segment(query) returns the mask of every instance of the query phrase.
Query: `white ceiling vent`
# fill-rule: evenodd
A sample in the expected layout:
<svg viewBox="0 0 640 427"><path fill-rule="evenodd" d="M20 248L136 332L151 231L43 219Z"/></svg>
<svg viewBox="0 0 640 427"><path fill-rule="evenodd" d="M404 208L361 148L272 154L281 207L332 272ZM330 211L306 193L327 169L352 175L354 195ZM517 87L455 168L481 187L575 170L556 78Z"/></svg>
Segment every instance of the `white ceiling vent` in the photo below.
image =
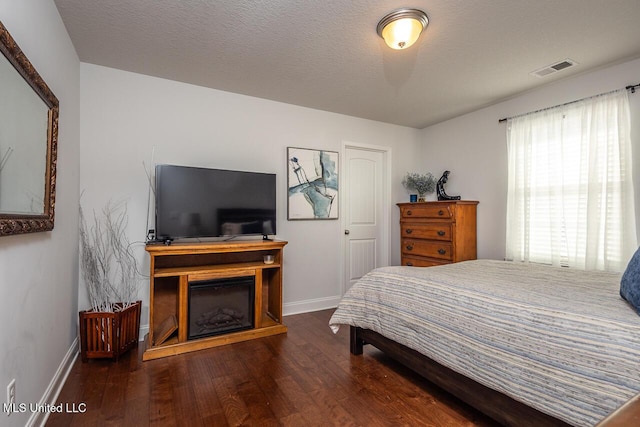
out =
<svg viewBox="0 0 640 427"><path fill-rule="evenodd" d="M577 62L570 59L565 59L554 64L543 67L530 73L532 75L539 77L543 77L574 66L579 64Z"/></svg>

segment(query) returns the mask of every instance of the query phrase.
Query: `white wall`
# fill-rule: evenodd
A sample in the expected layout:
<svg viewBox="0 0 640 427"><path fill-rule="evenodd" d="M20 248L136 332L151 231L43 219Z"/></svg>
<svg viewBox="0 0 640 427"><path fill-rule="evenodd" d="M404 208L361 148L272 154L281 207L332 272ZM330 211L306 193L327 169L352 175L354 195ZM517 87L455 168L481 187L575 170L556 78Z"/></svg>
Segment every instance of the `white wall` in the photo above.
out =
<svg viewBox="0 0 640 427"><path fill-rule="evenodd" d="M77 336L78 254L77 212L79 173L79 61L55 6L52 0L1 0L0 5L0 19L37 70L60 101L59 136L55 228L50 232L0 237L0 326L0 395L4 404L5 388L11 379L16 378L16 399L18 403L39 403L48 392L48 388ZM32 421L30 413L15 413L8 417L0 412L0 423L4 426L22 426Z"/></svg>
<svg viewBox="0 0 640 427"><path fill-rule="evenodd" d="M553 106L640 83L640 60L633 60L625 63L561 80L509 100L426 128L421 131L422 147L421 158L425 168L437 175L448 169L452 172L445 188L449 195L461 194L464 199L481 201L478 207L478 258L504 259L505 250L507 171L506 123L498 123L499 119ZM640 91L630 95L636 200L636 211L640 212Z"/></svg>
<svg viewBox="0 0 640 427"><path fill-rule="evenodd" d="M284 281L284 313L335 306L341 293L340 252L343 235L339 220L311 221L286 221L287 160L285 151L288 146L341 151L343 141L392 147L393 202L404 201L408 198L400 183L402 174L416 162L419 130L355 118L196 86L83 63L81 67L81 173L82 205L87 212L100 208L109 200L128 200L130 240L140 242L136 247L137 256L143 263L143 272L148 273L148 259L142 243L145 238L148 188L143 162L150 166L152 151L155 146L155 162L273 173L277 173L278 203L277 238L290 242L285 248ZM399 218L395 208L391 223L392 263L399 264ZM148 281L143 281L139 295L144 301L142 324L148 321ZM86 298L81 285L81 309Z"/></svg>

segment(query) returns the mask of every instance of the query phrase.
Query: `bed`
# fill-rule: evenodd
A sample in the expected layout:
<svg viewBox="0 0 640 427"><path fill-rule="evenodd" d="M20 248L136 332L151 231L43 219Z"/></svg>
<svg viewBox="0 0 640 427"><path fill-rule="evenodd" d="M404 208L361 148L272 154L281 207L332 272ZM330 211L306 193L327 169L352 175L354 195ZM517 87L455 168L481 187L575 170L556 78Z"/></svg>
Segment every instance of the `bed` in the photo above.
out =
<svg viewBox="0 0 640 427"><path fill-rule="evenodd" d="M640 390L640 317L620 295L620 274L605 272L586 272L538 265L489 260L477 260L428 268L388 267L376 269L359 280L345 295L330 320L330 326L336 333L341 324L351 327L351 353L361 354L363 344L372 344L505 425L556 425L593 426L625 404L626 408L610 418L610 423L630 416L640 424L640 410L636 396Z"/></svg>

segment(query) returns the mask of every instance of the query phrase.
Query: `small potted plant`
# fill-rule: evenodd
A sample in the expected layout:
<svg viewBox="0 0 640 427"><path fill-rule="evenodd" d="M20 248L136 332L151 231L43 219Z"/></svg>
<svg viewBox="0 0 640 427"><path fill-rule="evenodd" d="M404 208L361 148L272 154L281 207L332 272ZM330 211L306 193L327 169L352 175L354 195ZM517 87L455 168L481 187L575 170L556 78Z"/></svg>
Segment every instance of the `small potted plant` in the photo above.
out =
<svg viewBox="0 0 640 427"><path fill-rule="evenodd" d="M79 312L80 329L81 357L84 363L90 358L116 358L137 344L139 336L141 301L136 299L140 277L136 259L133 255L130 243L125 233L127 221L126 203L116 204L108 203L103 210L100 218L94 213L93 222L89 227L80 206L80 246L81 254L80 265L92 309Z"/></svg>
<svg viewBox="0 0 640 427"><path fill-rule="evenodd" d="M429 171L425 174L414 173L408 172L402 180L402 184L407 191L414 191L418 193L418 202L424 202L426 194L435 192L436 181L433 175Z"/></svg>

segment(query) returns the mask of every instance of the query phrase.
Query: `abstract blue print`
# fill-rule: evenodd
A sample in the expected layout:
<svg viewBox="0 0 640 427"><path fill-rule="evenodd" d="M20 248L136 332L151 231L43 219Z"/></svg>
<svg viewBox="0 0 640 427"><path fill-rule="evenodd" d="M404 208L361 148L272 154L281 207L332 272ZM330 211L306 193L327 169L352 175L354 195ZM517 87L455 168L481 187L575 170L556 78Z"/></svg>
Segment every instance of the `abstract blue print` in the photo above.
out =
<svg viewBox="0 0 640 427"><path fill-rule="evenodd" d="M338 153L329 151L298 148L289 147L287 155L289 168L288 173L288 219L292 220L303 219L338 219Z"/></svg>

